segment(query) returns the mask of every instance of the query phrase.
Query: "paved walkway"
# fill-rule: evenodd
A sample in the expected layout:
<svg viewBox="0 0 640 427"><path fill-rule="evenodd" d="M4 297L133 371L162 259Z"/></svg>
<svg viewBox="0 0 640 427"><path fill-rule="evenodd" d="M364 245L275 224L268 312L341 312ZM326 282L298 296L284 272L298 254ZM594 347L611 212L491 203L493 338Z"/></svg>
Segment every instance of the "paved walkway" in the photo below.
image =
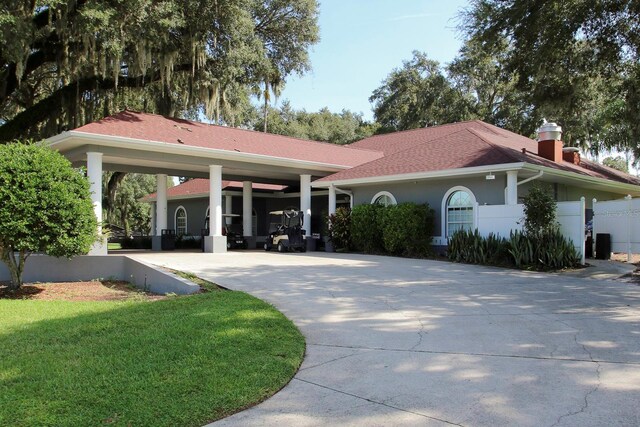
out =
<svg viewBox="0 0 640 427"><path fill-rule="evenodd" d="M632 284L462 265L442 262L371 256L327 254L230 253L222 254L173 253L138 255L150 262L192 272L233 289L246 291L275 305L297 324L307 339L307 354L301 369L288 386L262 404L212 424L216 426L309 426L468 425L573 426L640 425L640 286Z"/></svg>

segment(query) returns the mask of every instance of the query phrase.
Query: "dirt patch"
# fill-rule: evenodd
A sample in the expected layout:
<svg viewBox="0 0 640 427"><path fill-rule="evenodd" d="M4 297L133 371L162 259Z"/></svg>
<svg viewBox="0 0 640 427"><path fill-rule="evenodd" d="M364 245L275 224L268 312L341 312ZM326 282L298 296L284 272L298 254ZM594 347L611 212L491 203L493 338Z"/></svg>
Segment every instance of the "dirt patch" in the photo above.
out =
<svg viewBox="0 0 640 427"><path fill-rule="evenodd" d="M44 300L90 301L120 301L130 299L158 300L166 298L166 296L144 292L128 283L123 281L112 281L107 281L68 282L48 283L29 283L25 284L17 291L11 292L5 284L0 283L0 299L21 299Z"/></svg>
<svg viewBox="0 0 640 427"><path fill-rule="evenodd" d="M627 263L627 253L613 253L610 260ZM637 266L638 267L640 267L640 254L632 254L632 258L631 263Z"/></svg>

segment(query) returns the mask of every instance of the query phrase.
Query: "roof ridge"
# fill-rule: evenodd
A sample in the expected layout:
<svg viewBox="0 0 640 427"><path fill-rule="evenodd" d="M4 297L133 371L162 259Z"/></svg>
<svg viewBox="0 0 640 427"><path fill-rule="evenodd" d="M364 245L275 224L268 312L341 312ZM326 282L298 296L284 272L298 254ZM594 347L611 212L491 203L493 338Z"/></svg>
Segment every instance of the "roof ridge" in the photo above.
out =
<svg viewBox="0 0 640 427"><path fill-rule="evenodd" d="M466 123L479 122L483 122L477 119L469 120L457 122L443 124L439 125L422 127L398 131L394 131L386 133L373 135L354 142L355 143L363 141L369 139L381 137L391 135L396 135L411 132L422 131L420 130L439 128L449 127Z"/></svg>
<svg viewBox="0 0 640 427"><path fill-rule="evenodd" d="M218 128L227 129L231 129L244 132L256 134L264 134L286 138L299 141L345 148L357 150L381 153L380 151L368 149L363 149L356 147L350 147L349 144L338 144L325 141L319 141L291 136L259 131L230 126L225 126L216 124L197 121L189 119L168 116L160 114L143 112L127 109L103 118L97 122L100 122L106 119L114 117L126 112L144 115L164 118L170 120L178 120L190 123L192 125L203 125Z"/></svg>

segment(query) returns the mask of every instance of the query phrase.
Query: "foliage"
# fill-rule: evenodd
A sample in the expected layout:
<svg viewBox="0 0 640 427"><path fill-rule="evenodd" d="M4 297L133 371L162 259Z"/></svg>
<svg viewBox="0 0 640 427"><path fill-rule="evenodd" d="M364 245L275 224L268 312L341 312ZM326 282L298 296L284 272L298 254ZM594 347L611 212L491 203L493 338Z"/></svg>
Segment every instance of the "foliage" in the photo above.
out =
<svg viewBox="0 0 640 427"><path fill-rule="evenodd" d="M449 238L448 256L451 261L485 265L510 266L521 269L553 270L574 267L580 264L580 257L571 241L567 240L556 227L540 234L530 234L516 230L511 232L509 240L490 234L486 237L481 236L478 231L462 230L457 231Z"/></svg>
<svg viewBox="0 0 640 427"><path fill-rule="evenodd" d="M336 249L343 250L348 250L352 247L351 238L351 209L344 207L337 207L335 214L328 215L328 223L329 241L333 244Z"/></svg>
<svg viewBox="0 0 640 427"><path fill-rule="evenodd" d="M402 68L393 70L382 83L380 87L375 90L369 99L372 104L376 120L381 126L379 132L384 133L436 125L465 120L470 118L468 103L461 92L454 89L450 81L446 78L437 62L427 58L426 54L414 50L412 60L404 62Z"/></svg>
<svg viewBox="0 0 640 427"><path fill-rule="evenodd" d="M249 95L264 83L284 82L292 73L302 74L309 69L308 48L318 41L318 3L314 0L229 0L222 2L190 0L156 2L149 0L57 1L9 2L0 9L0 116L4 121L0 135L5 141L19 136L46 137L97 119L126 107L173 116L196 117L200 110L217 122L233 123Z"/></svg>
<svg viewBox="0 0 640 427"><path fill-rule="evenodd" d="M404 203L385 207L380 211L381 217L383 244L386 252L394 255L415 256L424 256L430 253L435 221L435 214L434 210L430 208L428 204Z"/></svg>
<svg viewBox="0 0 640 427"><path fill-rule="evenodd" d="M640 40L637 36L640 30L640 21L636 18L640 10L637 2L574 0L554 0L541 3L534 0L474 0L469 8L463 12L461 29L466 39L478 44L484 51L506 42L503 62L507 70L512 72L517 91L527 94L538 115L553 119L565 128L564 140L570 145L577 146L597 152L602 148L617 148L622 151L631 150L640 158L640 128L635 124L640 110L640 92L638 88Z"/></svg>
<svg viewBox="0 0 640 427"><path fill-rule="evenodd" d="M357 114L347 110L343 110L339 113L332 113L326 107L317 112L308 112L304 110L294 110L288 101L284 101L279 109L269 109L270 120L269 125L269 132L293 137L340 144L347 144L371 136L376 129L375 125L364 120L361 114ZM259 119L251 125L256 130L262 130L264 126L263 119Z"/></svg>
<svg viewBox="0 0 640 427"><path fill-rule="evenodd" d="M108 223L122 227L126 236L131 235L132 231L136 231L142 234L149 234L150 230L150 205L139 200L145 196L156 191L156 177L152 175L133 173L125 174L117 187L114 191L113 202L105 200L107 208L107 214L106 218ZM109 195L107 177L114 176L106 172L103 176L103 190L104 198L107 199Z"/></svg>
<svg viewBox="0 0 640 427"><path fill-rule="evenodd" d="M354 248L367 253L382 253L384 249L382 215L383 206L375 204L363 204L354 207L351 213L351 237Z"/></svg>
<svg viewBox="0 0 640 427"><path fill-rule="evenodd" d="M201 249L202 242L201 240L201 236L185 235L177 235L175 243L175 249Z"/></svg>
<svg viewBox="0 0 640 427"><path fill-rule="evenodd" d="M216 291L149 302L139 300L86 302L68 301L0 300L0 356L3 379L0 383L0 419L2 425L75 425L190 426L203 425L263 401L285 386L298 369L304 354L304 338L293 324L270 305L241 292Z"/></svg>
<svg viewBox="0 0 640 427"><path fill-rule="evenodd" d="M538 234L529 234L525 232L516 231L512 231L507 246L508 253L513 264L516 268L533 268L546 270L551 269L558 269L578 266L580 262L580 257L571 241L567 240L560 232L558 228L552 228Z"/></svg>
<svg viewBox="0 0 640 427"><path fill-rule="evenodd" d="M476 228L474 231L461 229L457 231L449 238L448 255L449 259L456 262L460 262L485 265L501 265L505 263L505 257L507 249L507 240L491 233L486 237L481 236Z"/></svg>
<svg viewBox="0 0 640 427"><path fill-rule="evenodd" d="M60 154L41 144L15 142L7 145L0 145L0 256L11 272L11 288L19 288L22 284L22 275L25 261L32 252L40 252L57 257L70 257L88 252L96 237L97 223L90 196L88 181Z"/></svg>
<svg viewBox="0 0 640 427"><path fill-rule="evenodd" d="M542 234L548 232L557 228L556 215L557 204L549 187L536 183L529 189L527 196L523 197L524 229L527 234L534 235Z"/></svg>
<svg viewBox="0 0 640 427"><path fill-rule="evenodd" d="M629 170L627 160L619 156L614 157L608 157L602 160L603 165L607 166L620 171L627 173L629 173Z"/></svg>

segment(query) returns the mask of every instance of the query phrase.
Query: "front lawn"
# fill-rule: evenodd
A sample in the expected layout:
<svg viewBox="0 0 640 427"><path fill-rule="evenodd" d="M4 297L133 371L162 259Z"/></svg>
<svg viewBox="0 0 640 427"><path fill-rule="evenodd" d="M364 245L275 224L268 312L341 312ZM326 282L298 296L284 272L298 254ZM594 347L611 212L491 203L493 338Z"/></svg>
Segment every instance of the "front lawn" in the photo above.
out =
<svg viewBox="0 0 640 427"><path fill-rule="evenodd" d="M0 425L23 426L78 426L82 425L163 426L199 426L261 401L283 387L297 371L304 353L304 338L292 323L270 305L241 292L217 291L185 297L172 297L159 301L132 299L124 301L90 301L0 300Z"/></svg>

